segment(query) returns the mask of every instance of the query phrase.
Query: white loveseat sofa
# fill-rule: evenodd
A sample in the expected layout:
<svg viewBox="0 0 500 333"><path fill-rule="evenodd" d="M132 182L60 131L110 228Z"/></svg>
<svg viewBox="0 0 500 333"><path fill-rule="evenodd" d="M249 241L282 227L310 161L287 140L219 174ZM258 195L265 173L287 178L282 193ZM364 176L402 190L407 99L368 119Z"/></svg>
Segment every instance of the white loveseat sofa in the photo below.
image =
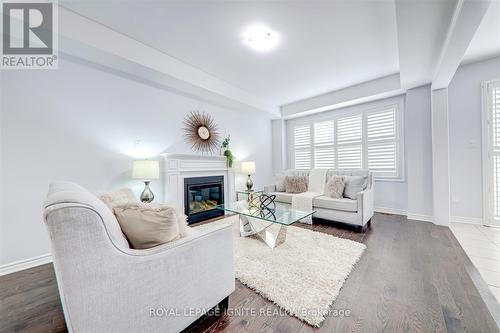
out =
<svg viewBox="0 0 500 333"><path fill-rule="evenodd" d="M365 189L357 194L355 200L347 198L334 199L324 195L317 197L313 199L313 210L316 210L312 217L338 222L346 223L358 226L358 231L362 231L366 225L369 225L374 212L373 181L372 173L366 170L344 170L328 169L326 177L326 181L334 175L359 176L365 177ZM291 204L293 195L292 193L280 192L276 191L276 184L265 186L264 191L268 194L276 195L276 201L278 202ZM301 176L308 175L310 171L298 170L286 170L282 176Z"/></svg>
<svg viewBox="0 0 500 333"><path fill-rule="evenodd" d="M69 332L180 332L203 314L199 311L207 311L219 304L219 309L227 308L228 296L235 290L235 282L231 226L218 226L206 231L200 231L189 228L187 237L152 248L143 250L131 249L110 209L94 195L76 184L67 182L56 182L51 185L44 207L44 217L52 245L56 277L67 327Z"/></svg>

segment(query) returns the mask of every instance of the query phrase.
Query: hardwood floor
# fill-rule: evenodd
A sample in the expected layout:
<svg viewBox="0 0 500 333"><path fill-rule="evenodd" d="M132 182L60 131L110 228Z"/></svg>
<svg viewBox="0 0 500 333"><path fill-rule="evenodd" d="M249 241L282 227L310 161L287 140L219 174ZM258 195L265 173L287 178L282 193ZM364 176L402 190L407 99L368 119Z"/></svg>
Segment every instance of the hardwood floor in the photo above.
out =
<svg viewBox="0 0 500 333"><path fill-rule="evenodd" d="M314 328L293 317L286 315L263 316L258 313L279 313L279 308L236 280L236 291L230 296L229 313L224 319L205 318L196 322L186 332L380 332L500 332L494 320L469 275L471 263L448 228L436 226L431 223L409 221L400 216L377 214L372 221L372 227L365 233L359 234L347 229L320 223L303 227L366 243L367 250L345 283L336 301L332 306L332 310L349 310L349 316L329 316L320 328ZM52 266L48 264L24 271L0 277L0 332L65 332L65 327Z"/></svg>

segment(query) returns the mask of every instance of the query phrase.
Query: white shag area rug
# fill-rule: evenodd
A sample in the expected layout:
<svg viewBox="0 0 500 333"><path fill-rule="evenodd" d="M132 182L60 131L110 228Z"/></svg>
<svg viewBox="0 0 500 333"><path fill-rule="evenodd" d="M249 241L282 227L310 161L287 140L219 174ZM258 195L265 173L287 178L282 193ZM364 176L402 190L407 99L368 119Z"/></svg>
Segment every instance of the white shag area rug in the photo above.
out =
<svg viewBox="0 0 500 333"><path fill-rule="evenodd" d="M319 327L328 314L328 310L338 295L341 288L354 266L358 261L366 248L364 244L293 226L287 227L286 242L272 249L257 237L240 237L238 218L231 217L223 220L197 227L198 228L208 228L214 224L229 223L233 225L235 265L235 274L237 279L294 316L313 326Z"/></svg>

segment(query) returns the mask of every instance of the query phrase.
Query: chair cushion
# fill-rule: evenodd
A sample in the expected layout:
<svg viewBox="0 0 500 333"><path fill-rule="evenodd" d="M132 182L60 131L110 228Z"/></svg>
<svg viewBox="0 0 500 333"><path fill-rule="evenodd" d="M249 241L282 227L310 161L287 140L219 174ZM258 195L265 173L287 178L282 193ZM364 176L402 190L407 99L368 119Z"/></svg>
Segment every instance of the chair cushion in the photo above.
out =
<svg viewBox="0 0 500 333"><path fill-rule="evenodd" d="M346 198L342 198L336 199L323 195L313 199L313 207L328 209L343 211L352 212L357 212L357 200L354 200Z"/></svg>
<svg viewBox="0 0 500 333"><path fill-rule="evenodd" d="M276 202L287 203L291 204L293 195L292 193L280 192L271 192L273 193L269 193L269 195L274 195L276 196L275 200Z"/></svg>

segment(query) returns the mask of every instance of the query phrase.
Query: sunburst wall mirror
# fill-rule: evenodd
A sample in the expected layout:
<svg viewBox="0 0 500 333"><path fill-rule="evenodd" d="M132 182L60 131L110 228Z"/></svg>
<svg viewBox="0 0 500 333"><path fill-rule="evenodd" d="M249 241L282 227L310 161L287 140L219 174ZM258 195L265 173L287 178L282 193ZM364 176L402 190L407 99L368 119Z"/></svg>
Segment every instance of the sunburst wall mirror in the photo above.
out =
<svg viewBox="0 0 500 333"><path fill-rule="evenodd" d="M185 141L191 145L192 150L203 153L213 153L219 150L220 142L220 136L217 125L212 117L206 113L197 111L191 111L184 119L184 133Z"/></svg>

